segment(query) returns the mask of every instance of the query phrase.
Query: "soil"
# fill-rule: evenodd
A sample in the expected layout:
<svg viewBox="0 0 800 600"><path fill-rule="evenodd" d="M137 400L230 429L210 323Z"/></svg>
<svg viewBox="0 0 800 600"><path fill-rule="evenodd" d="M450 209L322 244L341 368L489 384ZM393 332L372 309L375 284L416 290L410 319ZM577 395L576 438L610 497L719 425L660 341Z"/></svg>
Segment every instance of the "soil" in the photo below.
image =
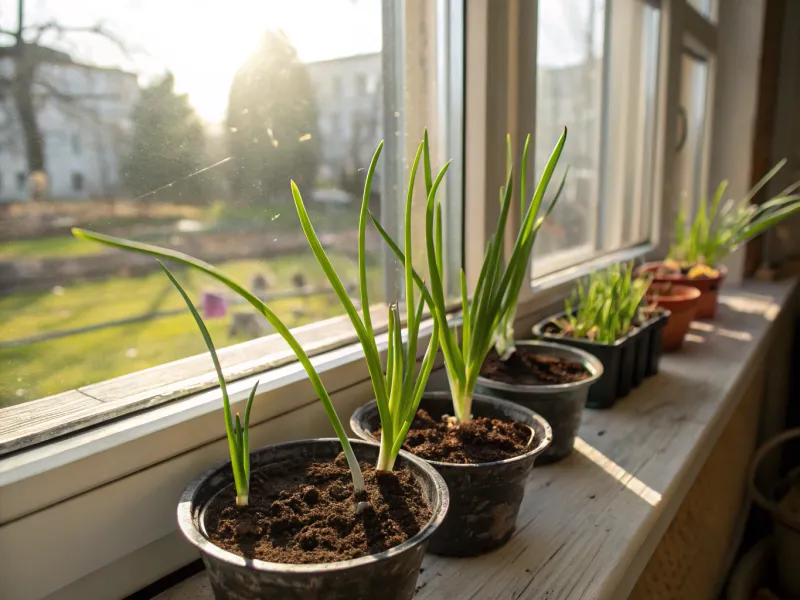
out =
<svg viewBox="0 0 800 600"><path fill-rule="evenodd" d="M493 349L483 364L481 370L481 375L492 380L510 384L523 385L560 384L578 382L591 377L591 373L579 362L569 360L536 352L524 346L518 346L515 351L506 361L502 361L497 353Z"/></svg>
<svg viewBox="0 0 800 600"><path fill-rule="evenodd" d="M390 473L376 471L373 465L361 463L370 505L359 514L355 514L357 503L350 474L344 455L340 454L334 462L284 463L269 466L252 473L248 507L235 507L235 490L227 489L212 501L206 512L206 525L210 540L219 547L247 558L279 563L299 564L336 562L379 553L403 543L421 530L431 520L431 511L426 499L410 471L398 469Z"/></svg>
<svg viewBox="0 0 800 600"><path fill-rule="evenodd" d="M419 408L403 445L404 449L424 459L456 464L474 464L498 461L523 454L532 448L534 434L531 428L521 423L493 418L477 417L466 423L456 423L454 418L444 414L438 421L424 410Z"/></svg>

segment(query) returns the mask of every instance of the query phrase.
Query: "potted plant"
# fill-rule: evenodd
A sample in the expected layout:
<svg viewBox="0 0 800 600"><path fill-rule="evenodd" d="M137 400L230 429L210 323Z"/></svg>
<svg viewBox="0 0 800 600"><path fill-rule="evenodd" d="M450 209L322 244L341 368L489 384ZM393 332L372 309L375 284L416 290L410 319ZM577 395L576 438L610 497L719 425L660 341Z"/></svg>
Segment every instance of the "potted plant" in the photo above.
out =
<svg viewBox="0 0 800 600"><path fill-rule="evenodd" d="M537 229L537 213L565 142L566 129L552 153L533 198L525 213L508 264L503 265L504 234L511 202L513 174L510 170L501 197L500 216L487 248L485 258L472 299L469 303L464 272L460 273L462 313L460 340L449 324L443 282L442 225L441 206L435 193L448 165L433 180L426 134L410 171L413 178L422 154L427 195L426 214L426 243L430 289L416 272L406 270L406 288L410 290L412 278L417 284L439 328L441 344L450 391L425 393L403 448L428 460L447 481L451 497L450 510L442 526L431 541L430 550L438 554L463 556L479 554L504 544L512 535L524 491L525 482L535 460L549 445L552 434L547 422L531 410L521 405L474 393L480 370L494 342L494 333L510 302L517 299L506 292L526 272L530 248ZM360 438L370 440L380 436L377 404L373 402L359 408L351 418L351 427ZM377 229L402 264L408 266L411 225L411 200L409 196L406 206L404 252L391 238L377 220L373 219Z"/></svg>
<svg viewBox="0 0 800 600"><path fill-rule="evenodd" d="M535 335L543 340L559 342L583 349L597 357L603 363L604 375L590 389L586 405L593 408L606 408L612 406L618 397L623 397L644 378L657 372L661 353L661 338L663 327L669 315L667 312L646 307L642 302L651 281L648 276L634 277L632 264L614 264L604 270L593 272L586 281L579 281L571 297L565 300L565 311L538 323L533 330Z"/></svg>
<svg viewBox="0 0 800 600"><path fill-rule="evenodd" d="M380 425L383 434L380 445L349 441L321 379L295 337L263 301L210 265L179 252L75 229L75 236L176 261L214 277L253 305L288 343L306 371L327 412L338 438L299 441L269 446L249 454L249 418L256 387L246 403L244 419L232 418L225 381L208 331L185 291L165 267L165 272L182 295L205 340L220 382L231 461L208 471L188 486L178 506L178 522L186 538L201 551L216 598L363 599L382 597L406 600L413 596L422 558L432 533L442 524L450 498L444 480L430 465L400 449L419 404L438 349L439 329L436 323L418 374L415 369L418 326L423 308L406 307L417 326L409 328L405 347L402 341L399 307L390 306L388 327L389 359L384 372L370 319L366 285L365 230L369 189L381 147L370 165L363 201L358 244L362 310L360 317L319 242L295 184L291 184L300 221L315 254L354 325L363 349L376 396L381 400Z"/></svg>
<svg viewBox="0 0 800 600"><path fill-rule="evenodd" d="M538 464L553 462L564 458L571 453L580 426L582 413L591 386L603 373L602 363L594 356L579 349L560 344L531 340L514 341L514 325L520 288L528 281L529 269L519 269L505 291L508 301L494 333L494 346L484 361L476 385L477 392L521 404L544 417L552 428L553 440L538 460ZM523 220L527 201L526 192L527 160L530 135L523 146L519 201ZM555 205L563 189L566 173L543 216L535 220L534 229L536 233ZM531 256L535 235L528 238L523 256ZM507 140L507 168L512 169L510 136Z"/></svg>
<svg viewBox="0 0 800 600"><path fill-rule="evenodd" d="M700 290L695 287L674 284L670 282L655 282L650 285L646 295L646 300L649 305L656 306L668 311L670 315L663 330L662 347L663 352L677 351L682 345L684 337L696 315L701 294Z"/></svg>
<svg viewBox="0 0 800 600"><path fill-rule="evenodd" d="M667 282L695 287L701 291L696 318L712 318L716 312L718 291L726 276L726 269L721 262L744 243L782 221L800 210L800 194L793 193L800 187L800 180L786 188L776 196L759 205L751 204L752 199L774 176L786 163L785 158L771 170L739 201L729 199L725 204L721 203L728 181L721 181L710 204L703 197L693 221L689 221L683 208L679 211L675 224L675 242L671 247L666 261L644 265L642 270L653 273L655 282Z"/></svg>

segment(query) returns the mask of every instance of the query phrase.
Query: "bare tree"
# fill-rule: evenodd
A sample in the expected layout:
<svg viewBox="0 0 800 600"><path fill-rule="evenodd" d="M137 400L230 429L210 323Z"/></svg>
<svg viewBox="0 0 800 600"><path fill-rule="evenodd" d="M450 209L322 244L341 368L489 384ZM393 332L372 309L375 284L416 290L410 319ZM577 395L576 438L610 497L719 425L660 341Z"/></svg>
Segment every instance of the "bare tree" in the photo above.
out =
<svg viewBox="0 0 800 600"><path fill-rule="evenodd" d="M101 37L115 44L126 55L130 54L124 43L101 23L83 27L67 27L54 20L36 24L25 24L25 0L17 0L17 26L15 30L0 29L0 36L10 38L12 44L0 48L0 55L12 58L13 72L0 74L0 91L8 92L23 134L29 175L38 174L40 179L46 171L44 144L37 115L36 99L39 95L67 106L70 111L80 110L88 116L96 115L96 110L81 103L86 100L95 100L110 96L102 94L76 94L40 77L41 65L47 62L72 62L66 54L41 43L42 37L49 32L61 37L70 33L88 34Z"/></svg>

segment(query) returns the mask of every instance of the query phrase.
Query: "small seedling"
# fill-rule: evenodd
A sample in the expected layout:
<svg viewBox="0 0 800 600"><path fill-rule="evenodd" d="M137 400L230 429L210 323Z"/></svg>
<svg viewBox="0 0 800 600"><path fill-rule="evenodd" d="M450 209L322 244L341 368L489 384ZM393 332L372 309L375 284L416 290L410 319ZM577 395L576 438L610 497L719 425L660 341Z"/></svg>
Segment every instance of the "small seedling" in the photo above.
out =
<svg viewBox="0 0 800 600"><path fill-rule="evenodd" d="M562 332L573 337L589 339L600 343L611 344L626 334L638 316L643 301L651 282L651 276L647 275L634 277L633 264L615 264L601 271L594 271L586 281L580 279L570 298L565 300L565 308L566 314L562 322L558 324Z"/></svg>

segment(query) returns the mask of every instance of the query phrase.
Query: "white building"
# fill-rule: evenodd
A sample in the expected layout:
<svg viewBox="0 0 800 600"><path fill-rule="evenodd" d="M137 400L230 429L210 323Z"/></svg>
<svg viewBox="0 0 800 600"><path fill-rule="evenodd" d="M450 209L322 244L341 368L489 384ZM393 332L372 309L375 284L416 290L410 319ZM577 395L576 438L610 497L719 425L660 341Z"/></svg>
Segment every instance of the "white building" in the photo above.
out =
<svg viewBox="0 0 800 600"><path fill-rule="evenodd" d="M38 48L38 67L33 92L39 129L43 139L45 168L49 181L47 196L52 199L108 198L121 194L120 170L131 131L130 114L140 92L136 75L116 69L99 68L74 62L68 55L46 48ZM24 135L10 91L0 89L0 201L23 201L29 198L28 171ZM15 47L2 47L0 51L0 78L13 81Z"/></svg>
<svg viewBox="0 0 800 600"><path fill-rule="evenodd" d="M319 179L324 183L338 184L344 172L353 173L367 166L377 145L383 136L382 60L379 52L310 63L306 65L316 92L319 132L321 138Z"/></svg>

